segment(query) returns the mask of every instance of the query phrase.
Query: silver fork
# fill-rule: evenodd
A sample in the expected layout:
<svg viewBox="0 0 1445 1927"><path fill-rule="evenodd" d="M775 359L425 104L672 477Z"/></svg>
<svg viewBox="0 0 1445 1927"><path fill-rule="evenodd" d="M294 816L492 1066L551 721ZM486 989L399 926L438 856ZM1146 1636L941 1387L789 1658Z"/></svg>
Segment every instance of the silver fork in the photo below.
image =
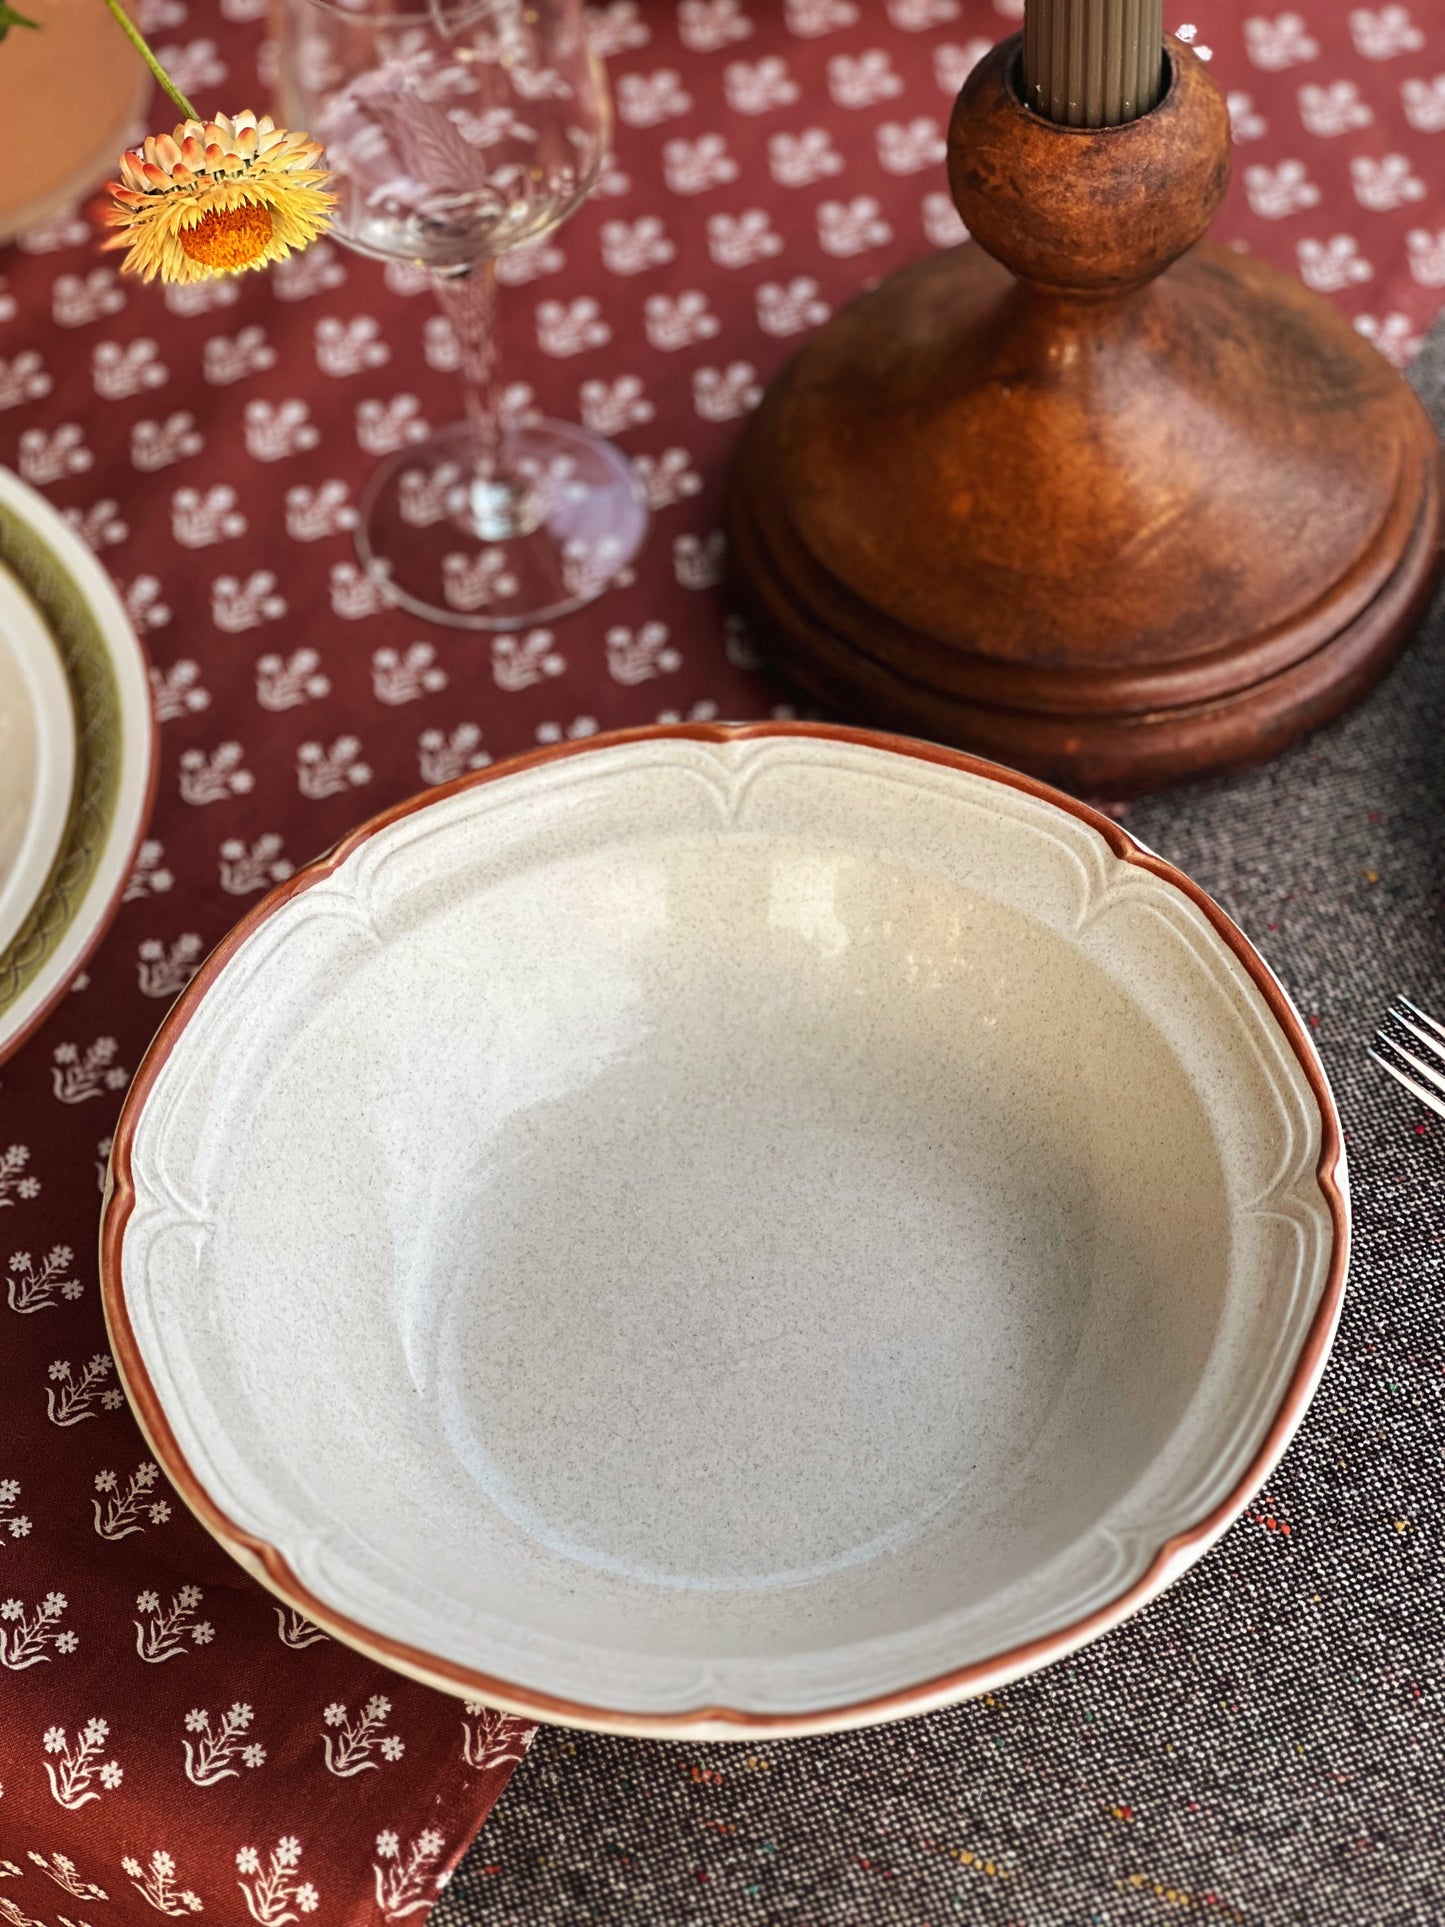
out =
<svg viewBox="0 0 1445 1927"><path fill-rule="evenodd" d="M1378 1028L1375 1036L1392 1055L1387 1056L1372 1047L1369 1052L1374 1061L1438 1115L1445 1117L1445 1074L1440 1067L1445 1061L1445 1027L1402 995L1389 1012L1389 1020L1420 1043L1439 1063L1431 1063L1406 1046L1394 1032ZM1418 1076L1401 1067L1397 1059L1403 1059Z"/></svg>

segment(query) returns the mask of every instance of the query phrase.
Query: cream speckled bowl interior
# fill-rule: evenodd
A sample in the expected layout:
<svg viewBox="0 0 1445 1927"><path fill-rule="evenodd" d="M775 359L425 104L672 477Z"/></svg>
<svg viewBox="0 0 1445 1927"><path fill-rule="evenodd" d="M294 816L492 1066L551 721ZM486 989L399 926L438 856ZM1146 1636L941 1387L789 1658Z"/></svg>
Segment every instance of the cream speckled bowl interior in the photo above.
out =
<svg viewBox="0 0 1445 1927"><path fill-rule="evenodd" d="M970 1692L1075 1645L1196 1557L1284 1443L1322 1362L1343 1268L1343 1205L1316 1178L1332 1113L1312 1057L1198 900L1112 848L1092 821L986 773L831 735L781 733L724 740L627 740L460 788L380 828L307 887L288 886L182 1003L127 1108L106 1288L122 1368L169 1469L234 1551L310 1612L413 1672L504 1703L601 1726L742 1733L738 1714L790 1731L846 1724Z"/></svg>

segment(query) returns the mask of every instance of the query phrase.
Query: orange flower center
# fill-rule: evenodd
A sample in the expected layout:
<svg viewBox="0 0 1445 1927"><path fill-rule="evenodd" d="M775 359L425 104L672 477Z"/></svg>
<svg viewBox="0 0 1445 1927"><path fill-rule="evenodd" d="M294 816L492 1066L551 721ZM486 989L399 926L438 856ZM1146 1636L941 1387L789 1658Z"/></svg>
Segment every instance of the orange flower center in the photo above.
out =
<svg viewBox="0 0 1445 1927"><path fill-rule="evenodd" d="M264 206L247 203L229 208L209 211L194 225L180 230L177 237L185 254L201 264L222 271L238 270L263 256L272 239L273 223L270 211Z"/></svg>

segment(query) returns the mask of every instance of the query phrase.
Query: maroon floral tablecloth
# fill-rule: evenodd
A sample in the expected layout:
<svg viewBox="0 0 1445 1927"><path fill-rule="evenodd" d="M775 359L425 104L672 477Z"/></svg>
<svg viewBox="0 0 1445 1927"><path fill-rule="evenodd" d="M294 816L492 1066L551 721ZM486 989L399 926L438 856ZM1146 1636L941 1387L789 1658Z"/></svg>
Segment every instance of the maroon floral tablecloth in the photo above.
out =
<svg viewBox="0 0 1445 1927"><path fill-rule="evenodd" d="M82 211L55 218L0 255L0 458L57 502L116 577L150 654L163 743L156 815L115 925L73 993L0 1075L0 1830L0 1916L14 1927L129 1927L160 1913L263 1922L371 1923L421 1917L525 1748L526 1729L384 1674L279 1607L232 1566L166 1490L116 1390L98 1302L94 1251L100 1177L121 1092L161 1014L209 947L269 883L402 794L536 744L657 719L787 713L718 595L720 483L740 419L798 340L862 287L921 251L962 237L939 168L949 103L972 61L1021 14L1020 0L612 0L593 14L618 99L617 155L593 204L565 230L502 263L513 406L574 415L621 441L647 485L657 520L632 580L566 623L496 639L428 627L381 607L351 552L352 505L373 462L455 412L455 347L418 274L378 268L325 243L272 274L163 293L124 283L95 253ZM1445 15L1433 7L1323 5L1259 16L1234 0L1209 0L1195 22L1232 106L1237 175L1216 233L1299 272L1397 363L1408 359L1445 291ZM175 77L206 109L263 102L263 0L150 0L149 21Z"/></svg>

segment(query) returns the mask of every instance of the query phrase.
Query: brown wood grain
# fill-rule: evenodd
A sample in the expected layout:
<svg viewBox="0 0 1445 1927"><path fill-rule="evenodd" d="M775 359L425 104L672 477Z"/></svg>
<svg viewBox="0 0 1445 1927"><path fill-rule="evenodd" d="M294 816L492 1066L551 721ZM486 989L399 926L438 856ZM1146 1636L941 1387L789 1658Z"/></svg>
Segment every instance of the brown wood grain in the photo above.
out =
<svg viewBox="0 0 1445 1927"><path fill-rule="evenodd" d="M727 518L735 577L777 664L829 708L993 755L1072 787L1120 794L1266 757L1361 696L1405 644L1445 560L1440 443L1410 388L1331 306L1273 268L1201 239L1227 184L1229 140L1225 103L1199 60L1170 40L1170 87L1154 114L1107 130L1061 129L1027 110L1019 94L1017 38L993 50L964 85L949 133L949 182L974 242L909 266L827 323L773 385L749 427L730 481Z"/></svg>

